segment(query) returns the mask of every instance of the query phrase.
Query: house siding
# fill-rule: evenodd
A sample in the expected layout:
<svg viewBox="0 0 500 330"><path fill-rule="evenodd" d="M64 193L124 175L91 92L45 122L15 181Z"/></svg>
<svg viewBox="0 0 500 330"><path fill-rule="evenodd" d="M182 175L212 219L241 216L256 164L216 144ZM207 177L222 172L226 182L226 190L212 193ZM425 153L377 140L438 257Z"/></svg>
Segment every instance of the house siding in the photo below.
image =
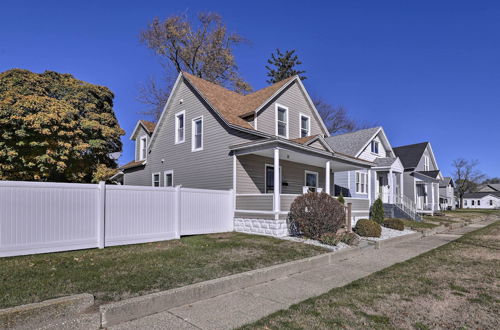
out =
<svg viewBox="0 0 500 330"><path fill-rule="evenodd" d="M310 117L311 125L310 135L321 134L325 134L322 130L319 122L314 113L313 109L309 104L305 95L302 91L297 82L294 82L272 100L258 113L257 120L257 129L266 133L275 135L276 131L276 118L275 107L276 103L280 104L288 108L289 119L289 139L300 138L300 113L301 113Z"/></svg>
<svg viewBox="0 0 500 330"><path fill-rule="evenodd" d="M147 164L143 172L146 179L125 180L126 184L130 182L137 183L141 185L151 185L151 173L160 172L161 176L160 185L164 185L164 171L173 170L174 185L180 185L190 188L225 190L233 188L233 162L229 149L230 145L247 142L257 138L252 135L228 128L225 124L194 91L188 84L180 81L162 120L158 126L156 136L147 159ZM192 152L192 120L203 115L203 150ZM185 111L185 142L175 145L175 114L181 111Z"/></svg>
<svg viewBox="0 0 500 330"><path fill-rule="evenodd" d="M386 150L379 136L377 134L368 144L363 150L360 154L358 158L365 159L363 160L373 161L377 158L381 158L388 157L387 151ZM371 152L371 141L375 141L379 142L379 153L377 154Z"/></svg>
<svg viewBox="0 0 500 330"><path fill-rule="evenodd" d="M254 194L265 193L265 164L273 165L273 159L271 158L255 155L237 156L237 177L236 192L239 194ZM318 173L318 187L325 188L325 169L323 168L292 162L284 160L280 160L280 166L282 170L282 182L289 184L282 187L281 193L286 194L302 194L302 189L305 179L305 170L316 172ZM333 186L332 182L330 190Z"/></svg>
<svg viewBox="0 0 500 330"><path fill-rule="evenodd" d="M141 167L134 168L126 170L124 175L123 184L126 185L149 186L153 185L152 184L151 172L148 170L150 169L145 166L141 166Z"/></svg>
<svg viewBox="0 0 500 330"><path fill-rule="evenodd" d="M424 156L428 156L430 160L430 166L429 170L431 171L436 170L438 169L436 165L433 160L433 158L429 149L429 146L427 146L416 168L414 169L417 171L424 171Z"/></svg>
<svg viewBox="0 0 500 330"><path fill-rule="evenodd" d="M415 196L415 178L409 174L412 172L404 172L403 183L404 187L403 192L406 197L413 201L416 201Z"/></svg>
<svg viewBox="0 0 500 330"><path fill-rule="evenodd" d="M369 195L369 190L367 194L356 193L356 171L346 171L344 172L340 172L334 173L334 180L336 185L349 190L348 196L343 197L348 197L368 199ZM368 170L359 170L359 172L365 172L368 176ZM367 180L367 186L368 184L368 178ZM369 188L373 189L373 186Z"/></svg>

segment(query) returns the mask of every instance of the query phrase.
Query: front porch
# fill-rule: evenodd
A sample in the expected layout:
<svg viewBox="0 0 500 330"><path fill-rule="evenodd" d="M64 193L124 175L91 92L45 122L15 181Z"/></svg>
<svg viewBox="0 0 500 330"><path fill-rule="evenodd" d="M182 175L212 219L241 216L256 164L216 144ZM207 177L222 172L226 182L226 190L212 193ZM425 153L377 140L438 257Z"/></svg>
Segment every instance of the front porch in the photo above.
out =
<svg viewBox="0 0 500 330"><path fill-rule="evenodd" d="M423 214L428 214L432 215L440 209L439 202L439 180L432 178L417 172L414 172L415 182L415 199L416 209L418 213Z"/></svg>
<svg viewBox="0 0 500 330"><path fill-rule="evenodd" d="M286 225L286 221L290 207L295 198L310 191L323 192L330 194L334 192L333 172L338 172L369 168L371 163L344 156L337 156L329 150L306 146L288 141L274 140L273 142L262 145L251 144L237 147L233 149L234 170L235 214L236 219L248 219L255 222L257 226L272 227L282 227ZM352 217L368 216L369 210L369 203L368 199L345 198L346 203L352 203ZM274 171L277 167L280 171Z"/></svg>

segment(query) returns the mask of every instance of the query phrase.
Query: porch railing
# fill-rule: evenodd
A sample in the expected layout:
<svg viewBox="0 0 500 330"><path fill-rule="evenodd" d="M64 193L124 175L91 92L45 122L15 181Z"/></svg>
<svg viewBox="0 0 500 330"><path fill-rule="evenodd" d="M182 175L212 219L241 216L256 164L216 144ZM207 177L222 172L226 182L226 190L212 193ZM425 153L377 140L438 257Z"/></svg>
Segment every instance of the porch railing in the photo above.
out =
<svg viewBox="0 0 500 330"><path fill-rule="evenodd" d="M416 206L413 200L412 200L406 196L395 195L394 197L394 201L396 205L409 215L410 217L414 219L415 218L417 213L416 208Z"/></svg>

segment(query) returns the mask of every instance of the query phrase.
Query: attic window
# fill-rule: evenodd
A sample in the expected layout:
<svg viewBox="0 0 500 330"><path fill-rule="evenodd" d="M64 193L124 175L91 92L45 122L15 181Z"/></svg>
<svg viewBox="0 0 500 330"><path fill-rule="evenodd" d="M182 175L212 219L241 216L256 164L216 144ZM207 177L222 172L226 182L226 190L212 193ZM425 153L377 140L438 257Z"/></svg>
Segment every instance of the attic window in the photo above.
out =
<svg viewBox="0 0 500 330"><path fill-rule="evenodd" d="M371 152L377 154L379 154L379 142L377 141L371 141Z"/></svg>
<svg viewBox="0 0 500 330"><path fill-rule="evenodd" d="M306 137L310 135L310 119L308 116L301 114L300 115L300 137Z"/></svg>
<svg viewBox="0 0 500 330"><path fill-rule="evenodd" d="M429 157L425 155L424 158L424 171L429 171L430 169L430 161Z"/></svg>
<svg viewBox="0 0 500 330"><path fill-rule="evenodd" d="M288 138L288 108L285 107L280 105L276 104L276 135L281 137Z"/></svg>
<svg viewBox="0 0 500 330"><path fill-rule="evenodd" d="M141 136L139 142L139 160L143 160L146 159L146 152L147 142L147 138L144 134L144 136Z"/></svg>
<svg viewBox="0 0 500 330"><path fill-rule="evenodd" d="M175 116L175 142L176 144L181 143L185 141L185 112L183 111L178 113Z"/></svg>

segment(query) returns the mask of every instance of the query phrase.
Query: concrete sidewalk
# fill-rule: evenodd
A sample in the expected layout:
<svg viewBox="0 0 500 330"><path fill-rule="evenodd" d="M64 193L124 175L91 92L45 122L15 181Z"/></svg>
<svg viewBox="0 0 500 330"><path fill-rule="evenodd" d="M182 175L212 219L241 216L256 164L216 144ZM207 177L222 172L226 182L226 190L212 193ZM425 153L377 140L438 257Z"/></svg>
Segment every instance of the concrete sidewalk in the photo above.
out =
<svg viewBox="0 0 500 330"><path fill-rule="evenodd" d="M291 305L329 291L333 288L343 286L355 280L392 265L412 258L456 239L466 233L476 230L497 220L491 219L443 233L410 241L401 241L386 245L381 249L365 249L359 254L334 261L329 265L316 268L303 272L208 299L203 300L139 319L114 326L109 329L231 329L259 319L281 309L286 309Z"/></svg>

